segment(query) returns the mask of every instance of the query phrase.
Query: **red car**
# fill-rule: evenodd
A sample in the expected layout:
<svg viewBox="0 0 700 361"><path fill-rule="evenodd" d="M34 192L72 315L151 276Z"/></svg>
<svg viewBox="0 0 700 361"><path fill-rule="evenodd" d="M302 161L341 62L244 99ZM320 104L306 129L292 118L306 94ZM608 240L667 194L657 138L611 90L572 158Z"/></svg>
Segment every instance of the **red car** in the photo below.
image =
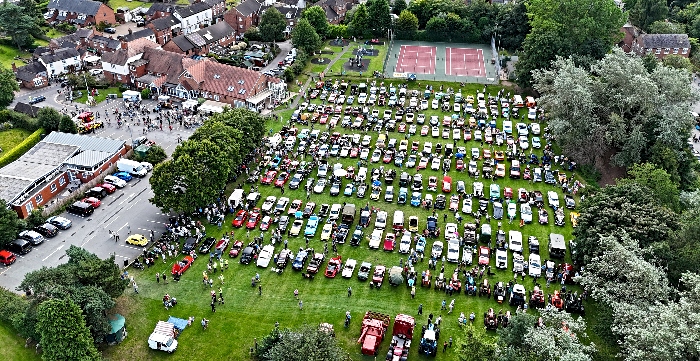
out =
<svg viewBox="0 0 700 361"><path fill-rule="evenodd" d="M396 241L396 237L394 233L388 233L385 238L384 243L384 251L388 251L390 252L394 250L395 245Z"/></svg>
<svg viewBox="0 0 700 361"><path fill-rule="evenodd" d="M319 122L321 124L326 124L328 119L328 115L326 114L324 114L320 117Z"/></svg>
<svg viewBox="0 0 700 361"><path fill-rule="evenodd" d="M272 218L269 216L264 216L260 225L260 230L263 231L264 231L268 230L272 222Z"/></svg>
<svg viewBox="0 0 700 361"><path fill-rule="evenodd" d="M290 215L294 215L297 211L300 211L302 206L302 201L297 199L292 202L288 210L288 214Z"/></svg>
<svg viewBox="0 0 700 361"><path fill-rule="evenodd" d="M342 267L342 257L339 255L330 259L325 272L325 276L330 278L334 278Z"/></svg>
<svg viewBox="0 0 700 361"><path fill-rule="evenodd" d="M449 193L451 192L452 178L448 176L444 176L442 182L442 191L445 193Z"/></svg>
<svg viewBox="0 0 700 361"><path fill-rule="evenodd" d="M220 241L219 240L215 246L215 249L223 253L228 246L229 242L229 239L227 238L222 238Z"/></svg>
<svg viewBox="0 0 700 361"><path fill-rule="evenodd" d="M472 134L470 129L465 129L463 135L463 139L466 141L468 141L472 139Z"/></svg>
<svg viewBox="0 0 700 361"><path fill-rule="evenodd" d="M398 126L398 130L396 130L400 133L405 133L406 131L406 124L404 123L400 123Z"/></svg>
<svg viewBox="0 0 700 361"><path fill-rule="evenodd" d="M240 240L236 240L231 247L230 251L229 252L229 256L234 258L238 256L242 248L243 244Z"/></svg>
<svg viewBox="0 0 700 361"><path fill-rule="evenodd" d="M191 256L187 255L180 261L174 264L171 271L172 275L176 275L180 276L181 275L188 269L189 269L192 264L194 260Z"/></svg>
<svg viewBox="0 0 700 361"><path fill-rule="evenodd" d="M456 162L456 170L460 171L464 169L464 163L463 159L457 159Z"/></svg>
<svg viewBox="0 0 700 361"><path fill-rule="evenodd" d="M261 179L261 184L263 184L267 185L271 184L277 175L277 171L273 170L270 170L266 172L266 173Z"/></svg>
<svg viewBox="0 0 700 361"><path fill-rule="evenodd" d="M388 151L384 153L383 162L386 164L390 163L392 161L394 153L392 151Z"/></svg>
<svg viewBox="0 0 700 361"><path fill-rule="evenodd" d="M236 216L232 222L232 226L238 228L242 227L243 225L246 221L248 217L248 212L244 210L239 210L236 215Z"/></svg>
<svg viewBox="0 0 700 361"><path fill-rule="evenodd" d="M285 172L281 172L283 173L280 173L276 180L274 184L275 187L282 187L285 185L289 178L289 173Z"/></svg>
<svg viewBox="0 0 700 361"><path fill-rule="evenodd" d="M101 201L98 199L94 197L90 197L82 199L82 202L87 203L91 205L95 208L97 208L101 205Z"/></svg>
<svg viewBox="0 0 700 361"><path fill-rule="evenodd" d="M479 265L488 265L490 262L490 251L489 247L484 246L480 246L479 249L479 257L478 261Z"/></svg>
<svg viewBox="0 0 700 361"><path fill-rule="evenodd" d="M359 154L359 151L357 147L353 147L350 151L349 157L350 156L352 158L357 158Z"/></svg>
<svg viewBox="0 0 700 361"><path fill-rule="evenodd" d="M116 187L113 185L109 183L101 183L103 184L98 184L97 187L101 187L102 188L109 194L111 194L115 192L116 191Z"/></svg>
<svg viewBox="0 0 700 361"><path fill-rule="evenodd" d="M249 229L255 229L260 221L261 220L261 216L260 209L258 208L254 208L252 212L251 211L250 216L246 224L246 228Z"/></svg>

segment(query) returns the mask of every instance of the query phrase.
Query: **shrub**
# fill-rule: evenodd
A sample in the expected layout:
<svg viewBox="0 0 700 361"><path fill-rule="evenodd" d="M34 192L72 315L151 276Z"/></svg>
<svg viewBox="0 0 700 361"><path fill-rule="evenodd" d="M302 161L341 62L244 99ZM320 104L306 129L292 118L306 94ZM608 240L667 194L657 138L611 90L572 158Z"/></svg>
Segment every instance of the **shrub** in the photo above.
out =
<svg viewBox="0 0 700 361"><path fill-rule="evenodd" d="M12 128L17 128L24 129L30 131L35 131L41 127L37 119L32 118L27 115L15 111L13 110L5 109L0 111L0 124L8 123L12 124Z"/></svg>
<svg viewBox="0 0 700 361"><path fill-rule="evenodd" d="M22 142L12 149L10 150L0 158L0 168L1 168L12 162L16 160L30 149L39 142L43 133L44 133L44 129L40 128L30 135Z"/></svg>

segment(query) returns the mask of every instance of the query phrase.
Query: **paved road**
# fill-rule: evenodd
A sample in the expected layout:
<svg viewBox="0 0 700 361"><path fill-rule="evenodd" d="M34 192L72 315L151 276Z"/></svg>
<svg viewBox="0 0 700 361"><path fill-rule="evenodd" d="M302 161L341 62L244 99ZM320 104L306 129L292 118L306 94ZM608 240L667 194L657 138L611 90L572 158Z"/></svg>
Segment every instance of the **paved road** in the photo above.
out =
<svg viewBox="0 0 700 361"><path fill-rule="evenodd" d="M283 42L277 43L281 50L277 57L261 70L262 71L274 70L278 68L278 63L284 59L292 48L291 39Z"/></svg>

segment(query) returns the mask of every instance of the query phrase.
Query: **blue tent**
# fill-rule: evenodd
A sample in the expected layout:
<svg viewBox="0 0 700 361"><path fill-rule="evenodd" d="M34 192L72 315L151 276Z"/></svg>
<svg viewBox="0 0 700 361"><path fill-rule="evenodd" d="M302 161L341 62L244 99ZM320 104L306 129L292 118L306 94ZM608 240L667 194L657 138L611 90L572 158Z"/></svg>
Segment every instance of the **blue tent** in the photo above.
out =
<svg viewBox="0 0 700 361"><path fill-rule="evenodd" d="M172 323L176 329L177 328L180 332L182 331L186 328L188 324L187 320L171 316L170 316L167 322Z"/></svg>
<svg viewBox="0 0 700 361"><path fill-rule="evenodd" d="M127 335L125 327L125 319L121 314L116 314L109 317L110 329L110 333L105 336L105 342L112 344L120 343Z"/></svg>

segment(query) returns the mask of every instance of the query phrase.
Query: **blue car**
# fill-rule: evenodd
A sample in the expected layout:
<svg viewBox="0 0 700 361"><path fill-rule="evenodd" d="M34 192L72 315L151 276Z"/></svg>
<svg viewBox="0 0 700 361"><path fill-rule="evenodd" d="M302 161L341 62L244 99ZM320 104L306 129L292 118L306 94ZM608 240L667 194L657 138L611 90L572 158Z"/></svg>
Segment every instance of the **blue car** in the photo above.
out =
<svg viewBox="0 0 700 361"><path fill-rule="evenodd" d="M344 195L347 196L351 196L355 190L355 186L351 183L350 183L348 184L347 184L344 191Z"/></svg>
<svg viewBox="0 0 700 361"><path fill-rule="evenodd" d="M406 204L407 196L407 188L401 187L403 188L400 188L397 204L402 205Z"/></svg>
<svg viewBox="0 0 700 361"><path fill-rule="evenodd" d="M413 192L411 198L411 205L415 207L417 207L421 205L422 196L420 192Z"/></svg>
<svg viewBox="0 0 700 361"><path fill-rule="evenodd" d="M316 215L311 215L307 223L304 233L305 237L314 237L319 223L319 217Z"/></svg>
<svg viewBox="0 0 700 361"><path fill-rule="evenodd" d="M295 270L302 270L304 266L304 264L307 258L307 251L303 250L300 250L292 264L292 268Z"/></svg>
<svg viewBox="0 0 700 361"><path fill-rule="evenodd" d="M424 237L420 237L416 244L415 250L417 251L415 252L423 253L425 249L426 241Z"/></svg>
<svg viewBox="0 0 700 361"><path fill-rule="evenodd" d="M127 172L117 172L112 175L127 182L132 180L133 177Z"/></svg>

